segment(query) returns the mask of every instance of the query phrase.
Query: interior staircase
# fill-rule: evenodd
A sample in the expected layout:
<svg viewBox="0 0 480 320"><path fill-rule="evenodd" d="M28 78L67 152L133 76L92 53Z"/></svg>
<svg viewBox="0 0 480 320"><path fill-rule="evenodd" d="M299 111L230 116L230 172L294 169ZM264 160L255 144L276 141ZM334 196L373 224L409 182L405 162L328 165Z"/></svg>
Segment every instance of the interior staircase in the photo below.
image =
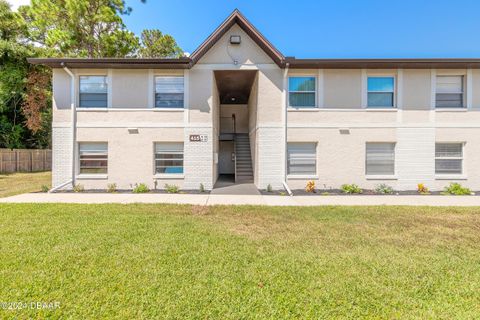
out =
<svg viewBox="0 0 480 320"><path fill-rule="evenodd" d="M235 178L236 182L253 182L253 171L251 154L249 138L248 134L240 134L236 133L235 136L235 144L236 166L236 174Z"/></svg>

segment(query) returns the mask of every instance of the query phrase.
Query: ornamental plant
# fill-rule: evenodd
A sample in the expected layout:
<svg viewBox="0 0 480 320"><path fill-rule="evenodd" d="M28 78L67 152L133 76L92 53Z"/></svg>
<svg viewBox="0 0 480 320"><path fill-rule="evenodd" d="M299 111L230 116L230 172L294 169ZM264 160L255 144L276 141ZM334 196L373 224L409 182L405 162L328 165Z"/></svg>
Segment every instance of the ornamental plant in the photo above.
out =
<svg viewBox="0 0 480 320"><path fill-rule="evenodd" d="M175 185L165 184L165 189L167 193L178 193L179 191L179 187Z"/></svg>
<svg viewBox="0 0 480 320"><path fill-rule="evenodd" d="M417 192L420 194L424 195L426 194L430 194L429 190L423 183L419 183L417 186Z"/></svg>
<svg viewBox="0 0 480 320"><path fill-rule="evenodd" d="M363 191L358 185L354 184L345 184L341 186L341 188L342 192L348 194L361 194Z"/></svg>
<svg viewBox="0 0 480 320"><path fill-rule="evenodd" d="M134 193L148 193L150 190L148 186L144 183L139 183L141 184L135 184L135 186L132 191Z"/></svg>
<svg viewBox="0 0 480 320"><path fill-rule="evenodd" d="M375 187L375 192L381 194L393 194L394 191L392 187L384 183L380 184Z"/></svg>
<svg viewBox="0 0 480 320"><path fill-rule="evenodd" d="M84 186L81 184L75 184L73 187L73 191L77 193L82 192L84 192Z"/></svg>
<svg viewBox="0 0 480 320"><path fill-rule="evenodd" d="M452 195L471 195L472 193L470 189L462 186L460 183L450 183L450 185L449 185L444 188L444 193Z"/></svg>
<svg viewBox="0 0 480 320"><path fill-rule="evenodd" d="M110 193L115 193L117 191L117 187L116 183L109 183L107 186L107 192Z"/></svg>
<svg viewBox="0 0 480 320"><path fill-rule="evenodd" d="M311 180L307 182L305 189L306 192L310 193L314 193L315 191L315 182L312 180Z"/></svg>

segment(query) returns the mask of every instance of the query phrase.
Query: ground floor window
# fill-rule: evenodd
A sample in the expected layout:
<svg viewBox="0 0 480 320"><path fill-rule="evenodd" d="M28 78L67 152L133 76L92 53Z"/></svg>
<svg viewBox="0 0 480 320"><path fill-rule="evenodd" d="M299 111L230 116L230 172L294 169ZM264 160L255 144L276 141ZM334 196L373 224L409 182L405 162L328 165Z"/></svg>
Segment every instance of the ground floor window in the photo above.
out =
<svg viewBox="0 0 480 320"><path fill-rule="evenodd" d="M436 143L435 148L435 174L463 174L463 143Z"/></svg>
<svg viewBox="0 0 480 320"><path fill-rule="evenodd" d="M182 174L184 171L183 167L184 155L184 143L175 143L169 142L167 143L155 143L155 174Z"/></svg>
<svg viewBox="0 0 480 320"><path fill-rule="evenodd" d="M395 171L395 143L366 143L366 175L394 175Z"/></svg>
<svg viewBox="0 0 480 320"><path fill-rule="evenodd" d="M288 143L288 175L316 175L316 143Z"/></svg>
<svg viewBox="0 0 480 320"><path fill-rule="evenodd" d="M99 142L91 143L83 142L79 144L79 174L106 174L108 170L108 143Z"/></svg>

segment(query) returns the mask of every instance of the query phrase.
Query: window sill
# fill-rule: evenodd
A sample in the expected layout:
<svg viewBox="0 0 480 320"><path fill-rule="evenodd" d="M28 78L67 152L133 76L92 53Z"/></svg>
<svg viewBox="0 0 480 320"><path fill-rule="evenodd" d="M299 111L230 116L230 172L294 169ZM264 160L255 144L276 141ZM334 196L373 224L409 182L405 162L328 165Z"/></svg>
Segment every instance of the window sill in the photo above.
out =
<svg viewBox="0 0 480 320"><path fill-rule="evenodd" d="M316 175L287 175L287 179L290 180L317 180L320 178Z"/></svg>
<svg viewBox="0 0 480 320"><path fill-rule="evenodd" d="M156 174L152 177L155 179L184 179L185 175L183 174Z"/></svg>
<svg viewBox="0 0 480 320"><path fill-rule="evenodd" d="M81 175L77 175L76 178L78 180L101 180L108 179L108 174L79 174Z"/></svg>
<svg viewBox="0 0 480 320"><path fill-rule="evenodd" d="M155 112L181 112L185 111L185 108L164 108L154 107L153 110Z"/></svg>
<svg viewBox="0 0 480 320"><path fill-rule="evenodd" d="M317 107L288 107L287 111L288 110L290 112L315 112L319 111L319 108Z"/></svg>
<svg viewBox="0 0 480 320"><path fill-rule="evenodd" d="M369 112L396 112L399 110L395 107L366 107L365 110Z"/></svg>
<svg viewBox="0 0 480 320"><path fill-rule="evenodd" d="M395 175L367 175L365 176L367 180L398 180L398 177Z"/></svg>
<svg viewBox="0 0 480 320"><path fill-rule="evenodd" d="M438 112L467 112L468 110L467 108L463 107L461 108L436 108L435 111Z"/></svg>
<svg viewBox="0 0 480 320"><path fill-rule="evenodd" d="M467 176L463 175L435 175L435 180L466 180L468 179Z"/></svg>
<svg viewBox="0 0 480 320"><path fill-rule="evenodd" d="M103 108L87 108L77 107L76 110L78 112L107 112L110 110L107 107Z"/></svg>

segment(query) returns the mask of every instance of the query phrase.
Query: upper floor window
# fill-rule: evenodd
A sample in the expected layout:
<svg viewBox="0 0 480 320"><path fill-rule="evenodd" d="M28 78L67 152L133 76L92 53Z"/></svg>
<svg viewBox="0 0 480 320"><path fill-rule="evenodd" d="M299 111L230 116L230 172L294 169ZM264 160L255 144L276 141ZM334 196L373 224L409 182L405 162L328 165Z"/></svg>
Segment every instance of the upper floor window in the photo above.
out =
<svg viewBox="0 0 480 320"><path fill-rule="evenodd" d="M368 107L394 107L394 77L368 77Z"/></svg>
<svg viewBox="0 0 480 320"><path fill-rule="evenodd" d="M395 175L395 143L378 143L366 143L366 175Z"/></svg>
<svg viewBox="0 0 480 320"><path fill-rule="evenodd" d="M83 142L79 144L79 174L106 174L108 170L108 144L101 142L89 143Z"/></svg>
<svg viewBox="0 0 480 320"><path fill-rule="evenodd" d="M464 76L437 76L436 81L436 107L443 108L441 107L454 108L462 108L464 105Z"/></svg>
<svg viewBox="0 0 480 320"><path fill-rule="evenodd" d="M288 152L287 167L289 175L316 175L316 143L288 143L287 148Z"/></svg>
<svg viewBox="0 0 480 320"><path fill-rule="evenodd" d="M294 107L316 107L316 77L289 77L289 106Z"/></svg>
<svg viewBox="0 0 480 320"><path fill-rule="evenodd" d="M107 97L107 76L79 76L79 107L86 108L105 108L108 106Z"/></svg>
<svg viewBox="0 0 480 320"><path fill-rule="evenodd" d="M155 79L155 108L184 108L184 76L156 76Z"/></svg>

